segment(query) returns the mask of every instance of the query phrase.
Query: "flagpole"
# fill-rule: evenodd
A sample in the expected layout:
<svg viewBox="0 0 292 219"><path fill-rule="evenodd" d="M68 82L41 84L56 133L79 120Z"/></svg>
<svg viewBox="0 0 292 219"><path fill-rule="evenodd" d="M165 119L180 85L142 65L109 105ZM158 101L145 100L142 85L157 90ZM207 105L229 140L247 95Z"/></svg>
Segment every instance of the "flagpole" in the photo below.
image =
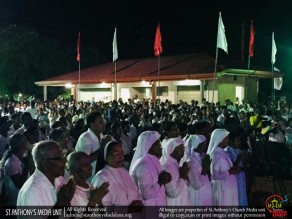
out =
<svg viewBox="0 0 292 219"><path fill-rule="evenodd" d="M117 100L117 81L116 68L116 60L115 62L115 77L114 88L115 86L114 95L114 100Z"/></svg>
<svg viewBox="0 0 292 219"><path fill-rule="evenodd" d="M248 55L249 53L248 58L248 67L247 65L248 73L247 78L245 82L245 100L247 100L247 85L249 81L249 76L250 66L250 62L251 54L250 56L251 52L251 33L252 35L251 30L251 28L252 26L250 26L250 35L249 46L249 50ZM253 22L251 19L251 25L252 25L252 21Z"/></svg>
<svg viewBox="0 0 292 219"><path fill-rule="evenodd" d="M216 45L216 50L215 65L214 71L213 84L213 88L212 99L212 103L214 103L214 97L215 83L217 69L217 65L218 53L218 48Z"/></svg>
<svg viewBox="0 0 292 219"><path fill-rule="evenodd" d="M79 64L78 65L78 101L79 103L81 99L80 94L80 87L81 75L80 71L81 67L79 66L81 66L80 61L81 63L80 52L80 31L79 33L77 45L77 60Z"/></svg>
<svg viewBox="0 0 292 219"><path fill-rule="evenodd" d="M215 86L215 82L217 74L217 70L218 54L218 47L222 49L227 53L228 53L228 47L226 38L225 34L225 30L221 15L221 11L219 14L218 25L217 40L216 49L215 66L214 70L213 85L212 102L213 104L214 102L214 98Z"/></svg>
<svg viewBox="0 0 292 219"><path fill-rule="evenodd" d="M276 60L276 54L277 50L274 38L274 31L272 34L272 54L271 58L272 68L272 91L271 96L272 94L272 100L275 101L275 96L274 81L274 64Z"/></svg>
<svg viewBox="0 0 292 219"><path fill-rule="evenodd" d="M158 57L158 81L157 92L156 99L158 99L160 88L160 54Z"/></svg>
<svg viewBox="0 0 292 219"><path fill-rule="evenodd" d="M250 54L248 57L248 73L247 78L245 82L245 100L247 100L247 85L249 81L250 66Z"/></svg>
<svg viewBox="0 0 292 219"><path fill-rule="evenodd" d="M275 101L275 96L274 81L274 63L272 63L272 100Z"/></svg>
<svg viewBox="0 0 292 219"><path fill-rule="evenodd" d="M160 93L160 54L162 53L161 36L160 27L160 23L158 23L158 24L155 35L154 48L154 54L157 58L158 56L157 67L158 69L157 74L158 80L158 84L156 88L156 100L154 100L154 104L158 98L158 97Z"/></svg>
<svg viewBox="0 0 292 219"><path fill-rule="evenodd" d="M117 35L116 37L117 32L117 28L115 28L113 40L112 47L113 45L113 55L114 69L114 73L115 77L114 82L114 100L117 100L117 70L116 61L118 58L117 40Z"/></svg>
<svg viewBox="0 0 292 219"><path fill-rule="evenodd" d="M80 102L80 83L81 79L80 81L81 76L80 71L80 61L79 64L79 79L78 92L78 102Z"/></svg>
<svg viewBox="0 0 292 219"><path fill-rule="evenodd" d="M214 103L214 97L215 83L217 68L218 52L218 44L219 30L217 30L217 38L216 49L215 64L214 70L213 85L212 99L212 103ZM218 29L219 27L219 22L220 22L218 18Z"/></svg>

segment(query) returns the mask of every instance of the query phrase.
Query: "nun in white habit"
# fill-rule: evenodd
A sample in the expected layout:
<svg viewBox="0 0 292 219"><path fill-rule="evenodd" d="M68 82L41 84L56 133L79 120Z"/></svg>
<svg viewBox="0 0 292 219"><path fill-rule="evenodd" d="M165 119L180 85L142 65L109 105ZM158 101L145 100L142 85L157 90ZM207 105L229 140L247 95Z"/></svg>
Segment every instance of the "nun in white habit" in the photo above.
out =
<svg viewBox="0 0 292 219"><path fill-rule="evenodd" d="M162 170L159 160L161 153L160 134L155 131L146 131L142 133L138 138L136 150L133 157L129 171L134 180L138 186L139 190L142 195L144 202L144 206L166 206L166 200L165 189L164 185L171 181L171 175L167 172Z"/></svg>
<svg viewBox="0 0 292 219"><path fill-rule="evenodd" d="M189 154L184 155L188 157L187 160L188 166L190 167L190 171L188 176L190 184L189 190L190 194L190 206L213 206L212 191L211 183L208 176L208 172L210 169L210 157L206 154L207 148L206 141L206 137L202 135L191 135L187 140L185 145L186 149Z"/></svg>
<svg viewBox="0 0 292 219"><path fill-rule="evenodd" d="M171 174L172 178L171 182L165 185L166 194L167 206L189 206L190 202L189 203L188 180L188 175L189 169L186 163L181 167L179 167L179 163L184 154L184 141L179 137L176 138L170 138L165 144L162 152L162 156L160 160L163 169Z"/></svg>
<svg viewBox="0 0 292 219"><path fill-rule="evenodd" d="M109 191L102 200L102 204L105 206L143 206L142 198L134 181L127 171L123 166L124 156L122 145L118 142L110 141L102 149L104 159L99 158L100 165L97 166L98 172L94 177L91 184L95 187L100 187L103 183L108 182L109 184Z"/></svg>
<svg viewBox="0 0 292 219"><path fill-rule="evenodd" d="M237 167L233 167L233 164L226 151L224 151L228 144L229 139L228 136L229 132L224 129L216 129L212 132L209 146L207 152L210 156L212 161L211 164L211 182L212 186L213 202L214 206L238 206L238 195L236 174L238 174L241 170Z"/></svg>

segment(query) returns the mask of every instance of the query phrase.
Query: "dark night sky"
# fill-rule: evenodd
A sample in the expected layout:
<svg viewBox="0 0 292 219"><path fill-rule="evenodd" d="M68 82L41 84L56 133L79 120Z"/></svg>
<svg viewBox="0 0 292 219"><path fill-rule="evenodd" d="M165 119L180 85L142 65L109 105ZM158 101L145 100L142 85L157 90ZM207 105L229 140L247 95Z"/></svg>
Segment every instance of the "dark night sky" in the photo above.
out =
<svg viewBox="0 0 292 219"><path fill-rule="evenodd" d="M158 21L160 20L163 45L163 56L186 53L207 52L214 57L215 53L218 21L218 14L221 10L229 49L228 57L240 60L242 21L245 25L245 59L247 59L247 51L250 20L253 19L256 33L255 40L255 54L251 65L263 66L268 71L271 67L271 37L273 30L275 34L275 39L278 49L275 66L284 72L289 83L292 83L292 68L290 64L292 60L292 0L205 0L201 1L195 0L147 0L126 1L120 0L113 1L108 0L10 0L0 0L0 25L16 24L21 26L32 27L47 37L60 41L66 46L75 51L78 32L81 31L81 46L94 46L110 62L112 55L112 43L114 27L118 26L118 41L119 59L153 56L153 44L155 32ZM226 56L221 51L219 55Z"/></svg>

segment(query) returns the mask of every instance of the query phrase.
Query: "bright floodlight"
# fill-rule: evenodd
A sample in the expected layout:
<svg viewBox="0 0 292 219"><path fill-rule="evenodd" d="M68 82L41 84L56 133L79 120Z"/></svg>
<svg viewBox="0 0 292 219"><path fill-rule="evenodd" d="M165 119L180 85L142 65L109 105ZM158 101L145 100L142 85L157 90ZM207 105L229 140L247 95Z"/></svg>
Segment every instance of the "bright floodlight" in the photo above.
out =
<svg viewBox="0 0 292 219"><path fill-rule="evenodd" d="M66 83L65 86L67 88L72 88L72 84L70 83Z"/></svg>

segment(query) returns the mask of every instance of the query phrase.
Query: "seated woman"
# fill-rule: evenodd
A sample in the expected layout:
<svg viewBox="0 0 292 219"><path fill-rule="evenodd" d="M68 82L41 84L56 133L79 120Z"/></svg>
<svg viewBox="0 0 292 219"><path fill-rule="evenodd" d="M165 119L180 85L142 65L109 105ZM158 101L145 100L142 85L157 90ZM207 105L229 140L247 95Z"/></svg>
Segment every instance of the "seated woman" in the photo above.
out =
<svg viewBox="0 0 292 219"><path fill-rule="evenodd" d="M161 154L160 133L153 131L146 131L141 133L138 139L137 145L134 156L132 160L129 172L134 179L142 195L144 202L146 206L166 206L166 198L165 189L164 185L171 181L171 175L167 172L162 170L159 160Z"/></svg>
<svg viewBox="0 0 292 219"><path fill-rule="evenodd" d="M208 174L210 170L210 156L205 154L207 150L206 140L207 140L205 136L201 135L190 135L186 142L185 158L190 168L190 171L188 176L190 184L189 190L190 196L190 205L195 206L213 206L212 194L212 190L211 183L209 179Z"/></svg>
<svg viewBox="0 0 292 219"><path fill-rule="evenodd" d="M165 186L166 194L167 206L188 206L190 205L188 185L188 176L189 168L186 162L179 168L179 163L184 154L184 141L179 137L176 138L170 138L166 143L164 147L160 161L163 169L171 174L172 178L171 182L167 183Z"/></svg>
<svg viewBox="0 0 292 219"><path fill-rule="evenodd" d="M86 153L82 152L73 152L68 155L67 159L66 168L72 176L72 178L75 184L75 192L73 197L71 200L71 206L94 206L99 205L97 206L102 206L101 199L109 192L108 188L110 183L106 182L100 185L99 188L93 188L93 186L87 182L87 179L91 177L92 169L91 163L89 157Z"/></svg>
<svg viewBox="0 0 292 219"><path fill-rule="evenodd" d="M223 150L227 147L229 141L228 132L224 129L216 129L212 132L209 146L207 152L210 156L212 161L211 162L211 177L213 201L214 206L238 206L238 195L237 180L236 175L241 171L239 167L234 166L226 151Z"/></svg>
<svg viewBox="0 0 292 219"><path fill-rule="evenodd" d="M102 204L105 206L143 206L142 199L141 195L139 194L138 189L134 181L129 174L127 170L123 167L124 153L122 147L122 145L115 141L111 141L101 148L100 154L104 156L97 160L97 173L92 180L92 184L94 187L98 187L107 182L109 183L109 191L106 195L102 200Z"/></svg>

